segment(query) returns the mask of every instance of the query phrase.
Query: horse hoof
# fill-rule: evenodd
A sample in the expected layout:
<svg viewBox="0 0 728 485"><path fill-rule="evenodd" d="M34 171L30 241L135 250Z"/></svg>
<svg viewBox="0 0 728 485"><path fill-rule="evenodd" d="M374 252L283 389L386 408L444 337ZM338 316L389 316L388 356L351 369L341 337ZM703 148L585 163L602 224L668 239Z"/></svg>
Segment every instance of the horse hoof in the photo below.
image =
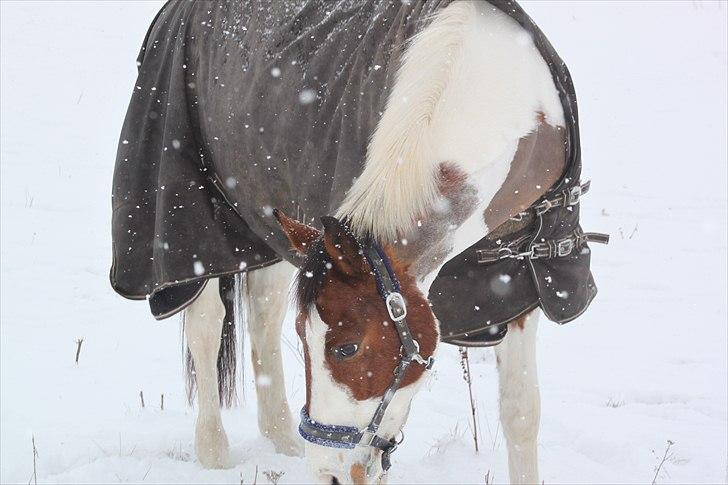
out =
<svg viewBox="0 0 728 485"><path fill-rule="evenodd" d="M227 437L221 423L198 423L196 430L195 443L195 449L196 455L200 463L204 468L213 469L230 468L229 445Z"/></svg>
<svg viewBox="0 0 728 485"><path fill-rule="evenodd" d="M302 457L304 454L304 446L300 439L296 435L290 434L292 435L285 435L275 438L271 438L277 453L295 457Z"/></svg>

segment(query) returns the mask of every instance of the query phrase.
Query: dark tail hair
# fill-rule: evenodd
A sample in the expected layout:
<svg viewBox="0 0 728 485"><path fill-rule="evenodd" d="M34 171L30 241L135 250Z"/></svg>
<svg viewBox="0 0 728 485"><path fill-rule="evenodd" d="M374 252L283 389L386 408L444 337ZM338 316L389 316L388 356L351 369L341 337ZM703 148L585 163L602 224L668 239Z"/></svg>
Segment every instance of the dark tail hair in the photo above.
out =
<svg viewBox="0 0 728 485"><path fill-rule="evenodd" d="M244 272L233 275L219 277L219 293L225 309L225 314L220 338L221 342L217 360L218 386L220 405L229 408L238 403L236 389L237 380L236 376L238 355L243 355L245 314L243 303L246 292L246 277ZM185 344L186 391L189 404L193 405L196 393L196 385L194 363L189 347ZM237 352L237 340L236 335L239 330L241 351ZM244 368L241 364L241 382ZM183 328L185 311L183 315Z"/></svg>

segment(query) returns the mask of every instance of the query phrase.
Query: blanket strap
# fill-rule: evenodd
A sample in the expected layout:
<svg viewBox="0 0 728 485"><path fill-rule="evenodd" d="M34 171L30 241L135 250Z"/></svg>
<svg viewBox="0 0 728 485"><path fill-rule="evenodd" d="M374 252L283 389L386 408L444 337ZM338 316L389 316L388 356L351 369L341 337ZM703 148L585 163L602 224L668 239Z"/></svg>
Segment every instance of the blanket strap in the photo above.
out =
<svg viewBox="0 0 728 485"><path fill-rule="evenodd" d="M577 227L572 233L562 238L532 242L532 235L525 235L495 248L477 249L476 252L479 264L488 264L504 259L546 259L568 256L588 242L606 244L610 241L608 234L590 232L586 233ZM564 189L551 199L546 199L532 206L527 210L518 214L510 219L518 221L531 214L539 217L555 207L568 207L579 204L581 197L587 193L590 187L590 181Z"/></svg>
<svg viewBox="0 0 728 485"><path fill-rule="evenodd" d="M563 257L570 255L574 251L580 249L586 242L594 242L604 244L609 242L609 234L589 232L587 234L578 228L568 236L560 239L546 240L519 248L517 244L503 245L494 249L478 249L476 252L478 259L478 263L483 264L492 263L504 259L521 259L525 258L532 259L537 259Z"/></svg>

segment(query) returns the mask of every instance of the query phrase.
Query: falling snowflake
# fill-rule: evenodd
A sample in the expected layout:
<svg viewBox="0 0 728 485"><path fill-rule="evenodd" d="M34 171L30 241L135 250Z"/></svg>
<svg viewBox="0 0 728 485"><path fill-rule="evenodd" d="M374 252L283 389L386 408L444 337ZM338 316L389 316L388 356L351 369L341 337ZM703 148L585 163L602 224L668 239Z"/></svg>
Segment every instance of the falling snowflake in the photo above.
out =
<svg viewBox="0 0 728 485"><path fill-rule="evenodd" d="M316 98L316 92L311 89L303 89L299 94L299 99L300 103L305 105L310 104L314 102Z"/></svg>
<svg viewBox="0 0 728 485"><path fill-rule="evenodd" d="M193 264L193 269L194 273L196 276L200 276L204 274L205 273L205 269L203 263L200 261L195 261Z"/></svg>

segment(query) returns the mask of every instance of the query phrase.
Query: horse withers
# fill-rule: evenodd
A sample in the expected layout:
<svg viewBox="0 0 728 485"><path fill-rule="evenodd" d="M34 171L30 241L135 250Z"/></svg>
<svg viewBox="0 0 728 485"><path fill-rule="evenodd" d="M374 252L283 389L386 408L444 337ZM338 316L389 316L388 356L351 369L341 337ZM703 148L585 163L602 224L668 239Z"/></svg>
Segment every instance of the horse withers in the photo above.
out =
<svg viewBox="0 0 728 485"><path fill-rule="evenodd" d="M345 2L167 2L151 26L138 59L139 75L121 136L113 186L114 259L111 283L125 298L148 299L155 318L162 319L182 311L198 408L194 450L203 467L229 466L228 444L219 409L234 396L234 302L247 301L260 430L281 453L296 455L304 451L312 474L324 483L377 483L387 473L417 388L432 365L439 341L468 346L497 345L502 425L508 446L510 476L512 483L538 483L537 437L540 411L535 352L537 309L562 324L582 314L597 291L589 270L589 241L600 241L601 236L580 231L578 201L589 185L582 185L576 100L568 71L542 33L514 1L355 1ZM280 340L289 286L296 270L297 332L303 344L306 373L306 400L297 425L285 396Z"/></svg>

